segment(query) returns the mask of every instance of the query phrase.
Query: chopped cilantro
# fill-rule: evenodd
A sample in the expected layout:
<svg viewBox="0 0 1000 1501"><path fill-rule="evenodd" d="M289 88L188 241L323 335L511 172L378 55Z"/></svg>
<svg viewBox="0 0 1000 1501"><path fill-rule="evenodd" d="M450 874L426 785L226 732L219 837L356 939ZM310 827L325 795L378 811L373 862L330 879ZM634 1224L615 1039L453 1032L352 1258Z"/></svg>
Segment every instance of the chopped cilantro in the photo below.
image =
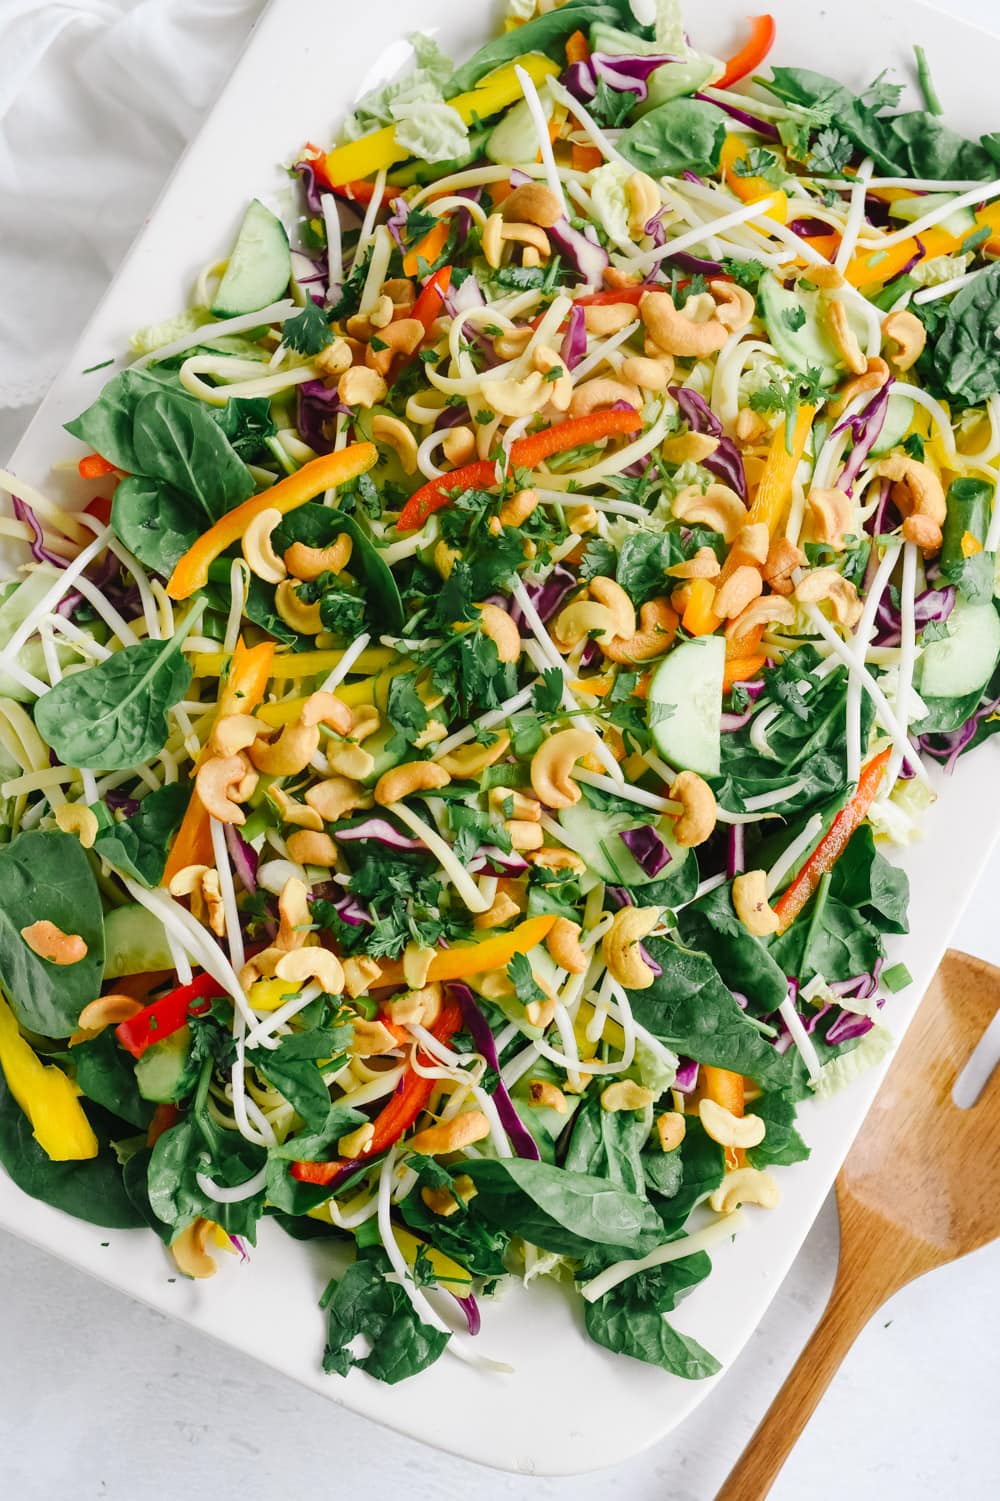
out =
<svg viewBox="0 0 1000 1501"><path fill-rule="evenodd" d="M282 339L286 347L302 355L315 355L334 341L326 316L317 304L310 297L300 313L285 322L283 326Z"/></svg>

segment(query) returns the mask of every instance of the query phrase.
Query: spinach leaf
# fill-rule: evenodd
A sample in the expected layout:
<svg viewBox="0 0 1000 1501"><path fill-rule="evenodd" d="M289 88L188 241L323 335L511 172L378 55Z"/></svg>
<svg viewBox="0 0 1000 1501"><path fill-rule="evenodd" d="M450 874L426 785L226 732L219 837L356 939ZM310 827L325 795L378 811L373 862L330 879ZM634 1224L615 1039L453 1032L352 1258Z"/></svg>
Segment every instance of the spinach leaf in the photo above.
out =
<svg viewBox="0 0 1000 1501"><path fill-rule="evenodd" d="M419 1171L418 1182L399 1206L405 1223L433 1246L454 1259L474 1276L488 1278L501 1277L505 1271L504 1254L510 1238L502 1229L489 1227L473 1216L459 1196L455 1195L458 1208L446 1217L433 1213L421 1199L421 1189L425 1187L437 1188L450 1186L453 1174L434 1159L413 1155L408 1164Z"/></svg>
<svg viewBox="0 0 1000 1501"><path fill-rule="evenodd" d="M699 949L708 954L727 987L746 996L757 1014L766 1015L776 1010L788 994L787 978L762 942L749 933L732 906L731 887L727 884L681 910L677 916L677 929L682 940L688 948Z"/></svg>
<svg viewBox="0 0 1000 1501"><path fill-rule="evenodd" d="M960 478L952 481L947 493L947 512L943 528L943 538L940 558L942 583L955 585L965 599L974 604L984 604L993 601L995 555L981 550L966 557L964 547L967 535L982 545L986 538L992 506L992 487L982 479ZM1000 301L998 301L998 318L1000 318Z"/></svg>
<svg viewBox="0 0 1000 1501"><path fill-rule="evenodd" d="M248 1199L223 1204L207 1196L196 1181L199 1170L224 1187L235 1187L253 1177L266 1160L263 1151L236 1132L222 1129L196 1104L193 1111L159 1137L153 1148L148 1175L149 1200L153 1213L172 1230L174 1237L201 1215L221 1224L229 1233L245 1236L255 1245L257 1221L264 1208L264 1188Z"/></svg>
<svg viewBox="0 0 1000 1501"><path fill-rule="evenodd" d="M194 498L209 524L254 493L254 483L249 471L230 446L220 428L201 404L168 389L142 396L134 410L132 439L139 473L162 480Z"/></svg>
<svg viewBox="0 0 1000 1501"><path fill-rule="evenodd" d="M365 605L371 619L382 630L396 631L402 627L404 615L400 594L391 570L382 557L378 548L356 520L336 509L313 503L307 503L289 514L275 530L272 540L280 555L297 540L313 548L326 548L341 534L347 534L352 540L352 552L348 567L351 573L360 575L366 583Z"/></svg>
<svg viewBox="0 0 1000 1501"><path fill-rule="evenodd" d="M726 133L725 115L712 103L680 96L649 111L619 137L616 147L635 167L656 178L664 175L681 176L686 169L704 175L717 170Z"/></svg>
<svg viewBox="0 0 1000 1501"><path fill-rule="evenodd" d="M470 1203L470 1213L494 1227L519 1236L533 1245L563 1255L582 1255L595 1246L611 1246L643 1254L661 1239L660 1219L645 1200L603 1178L570 1172L542 1162L515 1158L496 1161L483 1159L465 1164L465 1171L472 1177L478 1191Z"/></svg>
<svg viewBox="0 0 1000 1501"><path fill-rule="evenodd" d="M994 264L977 276L957 293L942 311L933 303L921 310L928 333L928 345L920 359L918 370L933 392L946 397L963 407L983 403L1000 390L1000 265Z"/></svg>
<svg viewBox="0 0 1000 1501"><path fill-rule="evenodd" d="M66 430L86 443L109 462L131 474L139 473L140 467L133 440L133 423L136 406L143 396L169 389L180 399L193 400L180 389L176 373L149 369L135 370L129 369L119 373L106 383L96 401L76 418L65 424Z"/></svg>
<svg viewBox="0 0 1000 1501"><path fill-rule="evenodd" d="M759 1169L773 1164L788 1165L807 1159L811 1153L795 1127L796 1111L794 1102L784 1093L770 1092L762 1095L747 1107L747 1113L761 1117L766 1122L766 1133L762 1142L756 1147L748 1149L747 1158L751 1166Z"/></svg>
<svg viewBox="0 0 1000 1501"><path fill-rule="evenodd" d="M595 1342L611 1350L657 1366L684 1379L697 1380L714 1374L721 1368L719 1362L696 1341L673 1328L666 1317L683 1294L705 1279L711 1271L711 1262L706 1253L700 1252L627 1279L592 1303L585 1303L585 1323L588 1333Z"/></svg>
<svg viewBox="0 0 1000 1501"><path fill-rule="evenodd" d="M640 1158L643 1175L647 1190L671 1199L679 1192L683 1182L683 1160L679 1151L664 1152L656 1146L643 1151Z"/></svg>
<svg viewBox="0 0 1000 1501"><path fill-rule="evenodd" d="M76 1030L81 1009L100 992L104 966L103 904L86 854L75 837L58 831L23 833L0 850L0 980L21 1026L48 1038L64 1038ZM41 920L51 921L65 933L79 935L87 945L86 956L73 965L56 966L35 954L21 936L22 930Z"/></svg>
<svg viewBox="0 0 1000 1501"><path fill-rule="evenodd" d="M680 1186L674 1193L656 1202L667 1232L675 1232L683 1226L694 1207L721 1184L725 1170L724 1149L706 1134L698 1116L687 1116L686 1121L686 1132L680 1147L668 1156L679 1156L682 1164L682 1176Z"/></svg>
<svg viewBox="0 0 1000 1501"><path fill-rule="evenodd" d="M167 711L183 697L191 680L191 668L181 652L182 634L164 641L148 640L121 649L106 660L64 679L37 701L35 712L36 727L64 764L107 771L130 770L160 752L168 736Z"/></svg>
<svg viewBox="0 0 1000 1501"><path fill-rule="evenodd" d="M329 1089L323 1079L317 1060L328 1060L339 1055L341 1043L349 1040L348 1028L335 1031L318 1030L287 1036L275 1050L260 1048L248 1050L247 1059L272 1086L280 1091L312 1130L321 1132L327 1123L331 1107Z"/></svg>
<svg viewBox="0 0 1000 1501"><path fill-rule="evenodd" d="M599 1095L588 1097L576 1115L563 1165L567 1171L601 1178L641 1197L645 1197L645 1181L640 1153L650 1130L642 1112L610 1112L602 1108Z"/></svg>
<svg viewBox="0 0 1000 1501"><path fill-rule="evenodd" d="M566 5L535 17L485 44L452 75L444 90L446 99L472 89L481 79L505 63L531 52L544 53L562 64L564 55L563 42L574 30L581 29L585 32L597 22L626 24L627 7L621 3L592 3L588 0L570 0Z"/></svg>
<svg viewBox="0 0 1000 1501"><path fill-rule="evenodd" d="M881 932L904 934L908 932L907 911L909 896L908 879L904 871L887 860L876 845L872 828L866 823L857 830L832 870L831 895L872 920Z"/></svg>
<svg viewBox="0 0 1000 1501"><path fill-rule="evenodd" d="M0 1069L0 1163L16 1186L31 1197L51 1205L89 1223L115 1229L141 1228L145 1222L126 1193L118 1160L109 1146L106 1131L98 1131L101 1148L97 1157L80 1161L52 1161L34 1138L30 1122L11 1094ZM87 1112L96 1130L101 1123L99 1113L92 1109Z"/></svg>
<svg viewBox="0 0 1000 1501"><path fill-rule="evenodd" d="M76 1081L85 1096L138 1130L146 1130L152 1117L154 1107L140 1096L137 1086L133 1060L118 1044L113 1028L108 1028L94 1039L76 1044L65 1054L65 1061L75 1073Z"/></svg>
<svg viewBox="0 0 1000 1501"><path fill-rule="evenodd" d="M204 530L204 523L195 504L189 497L162 480L130 474L117 487L112 501L111 522L117 536L143 565L165 578L169 576L178 561Z"/></svg>
<svg viewBox="0 0 1000 1501"><path fill-rule="evenodd" d="M222 407L212 408L210 413L240 459L250 464L267 452L265 440L277 433L277 427L270 413L270 397L245 398L230 398Z"/></svg>
<svg viewBox="0 0 1000 1501"><path fill-rule="evenodd" d="M391 1267L385 1252L369 1247L340 1278L330 1282L319 1305L327 1311L328 1332L323 1361L324 1371L345 1376L355 1364L376 1379L392 1385L427 1368L440 1356L450 1336L420 1321L404 1289L386 1277ZM360 1358L351 1352L350 1344L359 1333L365 1335L371 1344L370 1353Z"/></svg>
<svg viewBox="0 0 1000 1501"><path fill-rule="evenodd" d="M122 1170L122 1174L125 1193L139 1218L138 1223L147 1225L168 1247L173 1238L173 1230L156 1216L150 1205L148 1183L148 1172L152 1149L144 1148L128 1158Z"/></svg>
<svg viewBox="0 0 1000 1501"><path fill-rule="evenodd" d="M629 993L635 1019L677 1054L748 1075L764 1086L779 1087L787 1076L788 1064L755 1028L723 983L710 957L665 939L647 941L646 948L663 971L648 989Z"/></svg>
<svg viewBox="0 0 1000 1501"><path fill-rule="evenodd" d="M132 816L117 822L110 822L99 828L94 843L95 850L115 868L151 888L159 885L165 868L168 849L181 823L190 798L189 788L180 783L166 785L146 795Z"/></svg>

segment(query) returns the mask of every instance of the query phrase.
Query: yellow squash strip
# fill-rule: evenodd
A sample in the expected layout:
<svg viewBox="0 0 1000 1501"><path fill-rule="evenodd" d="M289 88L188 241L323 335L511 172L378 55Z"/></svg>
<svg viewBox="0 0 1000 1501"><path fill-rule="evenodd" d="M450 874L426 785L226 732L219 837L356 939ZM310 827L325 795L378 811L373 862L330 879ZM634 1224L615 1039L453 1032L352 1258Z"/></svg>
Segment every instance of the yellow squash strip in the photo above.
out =
<svg viewBox="0 0 1000 1501"><path fill-rule="evenodd" d="M36 1140L52 1161L72 1161L95 1158L98 1154L98 1142L78 1098L80 1092L74 1082L57 1066L43 1064L20 1033L15 1017L4 1000L0 997L0 1065L11 1093L30 1121Z"/></svg>
<svg viewBox="0 0 1000 1501"><path fill-rule="evenodd" d="M514 68L522 65L537 86L545 77L559 73L558 66L546 57L532 54L497 70L485 78L472 90L446 101L468 125L475 119L486 120L519 99L522 91ZM362 179L409 157L412 153L397 143L395 126L388 126L356 141L334 149L326 155L325 168L329 182L335 186Z"/></svg>
<svg viewBox="0 0 1000 1501"><path fill-rule="evenodd" d="M801 405L794 426L790 454L786 445L786 428L783 422L773 436L765 466L753 504L747 516L747 524L765 523L773 536L776 532L790 502L792 481L804 451L816 409L808 405Z"/></svg>

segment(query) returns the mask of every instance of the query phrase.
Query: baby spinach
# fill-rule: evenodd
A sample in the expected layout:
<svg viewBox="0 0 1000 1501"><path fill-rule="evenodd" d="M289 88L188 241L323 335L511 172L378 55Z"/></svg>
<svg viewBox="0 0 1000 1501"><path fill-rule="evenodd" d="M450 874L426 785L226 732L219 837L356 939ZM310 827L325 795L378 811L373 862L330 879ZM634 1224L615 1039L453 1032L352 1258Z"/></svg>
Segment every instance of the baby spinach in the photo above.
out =
<svg viewBox="0 0 1000 1501"><path fill-rule="evenodd" d="M928 344L918 364L918 371L933 393L944 396L963 407L983 403L1000 390L1000 344L997 331L1000 326L1000 265L994 264L979 274L942 307L932 302L919 310L928 334Z"/></svg>
<svg viewBox="0 0 1000 1501"><path fill-rule="evenodd" d="M169 846L181 823L189 801L189 789L180 783L166 785L145 796L133 816L112 822L103 805L98 805L98 818L109 819L99 828L94 844L97 853L117 869L151 888L159 886L164 870Z"/></svg>
<svg viewBox="0 0 1000 1501"><path fill-rule="evenodd" d="M619 137L617 147L620 153L637 168L656 178L666 175L681 176L685 170L706 174L717 170L726 133L726 120L721 110L710 102L679 96L645 114Z"/></svg>
<svg viewBox="0 0 1000 1501"><path fill-rule="evenodd" d="M247 1059L272 1086L280 1091L312 1130L322 1130L328 1118L331 1106L329 1088L324 1082L317 1060L329 1060L340 1055L350 1035L347 1027L333 1030L317 1029L287 1036L274 1051L260 1048L247 1051Z"/></svg>
<svg viewBox="0 0 1000 1501"><path fill-rule="evenodd" d="M132 475L140 471L133 438L134 414L139 401L146 395L170 389L180 400L194 400L180 389L176 373L154 368L126 369L115 376L105 384L98 398L78 417L65 424L66 430L87 444L116 467Z"/></svg>
<svg viewBox="0 0 1000 1501"><path fill-rule="evenodd" d="M133 1059L119 1046L113 1028L108 1028L95 1038L75 1045L66 1052L65 1062L75 1075L77 1083L86 1097L141 1131L147 1129L154 1109L138 1092Z"/></svg>
<svg viewBox="0 0 1000 1501"><path fill-rule="evenodd" d="M427 1368L440 1356L450 1336L420 1321L404 1289L385 1275L391 1270L387 1255L378 1247L366 1248L340 1278L330 1282L319 1305L327 1311L328 1336L322 1364L325 1371L345 1376L355 1364L376 1379L392 1385ZM360 1357L352 1353L351 1345L357 1335L365 1335L371 1346L370 1353Z"/></svg>
<svg viewBox="0 0 1000 1501"><path fill-rule="evenodd" d="M646 1189L667 1199L671 1198L679 1192L683 1182L683 1162L678 1151L664 1152L656 1146L642 1151L641 1163Z"/></svg>
<svg viewBox="0 0 1000 1501"><path fill-rule="evenodd" d="M697 1116L688 1116L685 1135L680 1147L668 1157L679 1157L682 1169L680 1185L674 1192L655 1201L667 1232L676 1232L685 1224L693 1208L721 1184L725 1169L723 1148L709 1137Z"/></svg>
<svg viewBox="0 0 1000 1501"><path fill-rule="evenodd" d="M86 855L77 838L59 831L23 833L0 850L0 980L21 1026L48 1038L64 1038L76 1030L81 1009L100 992L104 966L104 942L102 908L98 887ZM79 935L87 945L86 957L71 965L55 965L35 954L21 936L22 930L41 920L51 921L65 933Z"/></svg>
<svg viewBox="0 0 1000 1501"><path fill-rule="evenodd" d="M164 481L144 476L128 475L117 487L112 501L111 522L117 536L143 565L164 577L169 577L177 563L205 528L196 509L188 497Z"/></svg>
<svg viewBox="0 0 1000 1501"><path fill-rule="evenodd" d="M760 1169L772 1165L788 1165L807 1159L811 1153L795 1127L796 1111L795 1104L789 1096L780 1092L767 1092L747 1106L747 1113L758 1116L766 1122L766 1134L759 1146L747 1149L747 1159L751 1166Z"/></svg>
<svg viewBox="0 0 1000 1501"><path fill-rule="evenodd" d="M312 548L328 548L343 533L351 538L352 548L348 569L350 573L361 576L366 585L365 604L370 618L382 630L396 631L402 627L404 615L400 594L391 570L382 557L376 545L356 520L337 509L314 503L307 503L289 514L275 530L272 540L277 552L281 554L297 540Z"/></svg>
<svg viewBox="0 0 1000 1501"><path fill-rule="evenodd" d="M474 1277L495 1278L505 1273L504 1254L510 1238L502 1229L489 1227L472 1215L463 1201L455 1194L457 1208L446 1217L433 1213L422 1200L421 1191L424 1187L437 1188L448 1187L452 1180L452 1173L435 1159L414 1154L408 1158L408 1164L419 1173L418 1182L399 1206L404 1222L421 1237L466 1268Z"/></svg>
<svg viewBox="0 0 1000 1501"><path fill-rule="evenodd" d="M483 1159L467 1163L464 1168L476 1185L477 1193L471 1201L471 1213L493 1227L515 1234L539 1248L570 1256L582 1255L595 1246L608 1246L642 1254L651 1249L662 1237L659 1217L644 1199L603 1178L567 1171L542 1162L515 1158L496 1161Z"/></svg>
<svg viewBox="0 0 1000 1501"><path fill-rule="evenodd" d="M31 1123L14 1099L0 1069L0 1163L16 1186L29 1196L95 1225L115 1229L141 1228L145 1221L126 1193L117 1157L108 1144L107 1129L111 1124L96 1107L86 1107L102 1147L95 1158L75 1161L52 1161L33 1137Z"/></svg>
<svg viewBox="0 0 1000 1501"><path fill-rule="evenodd" d="M492 40L480 48L452 76L444 90L446 99L472 89L481 79L502 65L532 52L545 54L554 58L562 65L564 54L563 42L574 30L581 29L585 32L595 23L601 21L613 26L618 22L627 23L627 6L619 0L605 0L596 4L586 0L569 0L568 4L538 16Z"/></svg>
<svg viewBox="0 0 1000 1501"><path fill-rule="evenodd" d="M141 397L134 411L132 440L137 462L136 472L158 479L193 498L208 525L254 493L254 484L248 469L229 444L222 431L201 403L165 389Z"/></svg>
<svg viewBox="0 0 1000 1501"><path fill-rule="evenodd" d="M264 1206L264 1188L249 1198L232 1203L221 1203L207 1196L196 1181L199 1170L223 1187L234 1187L249 1180L264 1164L264 1152L237 1133L220 1127L196 1106L193 1111L159 1137L153 1149L148 1171L148 1190L152 1212L176 1235L201 1215L221 1224L230 1234L243 1235L254 1245L256 1238L256 1225Z"/></svg>
<svg viewBox="0 0 1000 1501"><path fill-rule="evenodd" d="M940 558L942 583L955 585L962 596L972 604L984 604L993 600L995 556L982 550L981 544L985 541L992 507L992 486L980 479L960 478L952 481L947 494L947 512L943 528L943 540ZM980 550L967 557L963 547L968 536L980 544Z"/></svg>
<svg viewBox="0 0 1000 1501"><path fill-rule="evenodd" d="M642 1113L634 1111L609 1112L602 1107L599 1095L588 1098L576 1114L563 1165L567 1171L601 1178L641 1197L645 1197L645 1181L640 1153L649 1133L648 1119Z"/></svg>
<svg viewBox="0 0 1000 1501"><path fill-rule="evenodd" d="M677 918L677 929L682 940L689 948L701 950L708 954L727 987L746 996L755 1012L764 1016L774 1011L785 998L788 989L786 976L762 942L751 934L736 915L731 898L731 889L728 883L679 911Z"/></svg>
<svg viewBox="0 0 1000 1501"><path fill-rule="evenodd" d="M123 648L104 661L65 678L37 701L34 720L40 733L64 764L107 771L132 769L158 753L166 742L168 731L167 712L183 697L191 681L191 668L180 650L184 635L179 634L165 641L147 640Z"/></svg>
<svg viewBox="0 0 1000 1501"><path fill-rule="evenodd" d="M609 1350L655 1365L683 1379L697 1380L714 1374L721 1368L719 1362L696 1341L673 1328L666 1317L683 1295L710 1275L711 1263L706 1253L699 1252L629 1278L593 1302L585 1304L585 1323L589 1337Z"/></svg>
<svg viewBox="0 0 1000 1501"><path fill-rule="evenodd" d="M276 435L277 427L270 414L270 399L266 397L246 398L235 397L228 400L223 406L212 409L212 414L220 429L239 458L249 464L262 457L267 451L265 440Z"/></svg>

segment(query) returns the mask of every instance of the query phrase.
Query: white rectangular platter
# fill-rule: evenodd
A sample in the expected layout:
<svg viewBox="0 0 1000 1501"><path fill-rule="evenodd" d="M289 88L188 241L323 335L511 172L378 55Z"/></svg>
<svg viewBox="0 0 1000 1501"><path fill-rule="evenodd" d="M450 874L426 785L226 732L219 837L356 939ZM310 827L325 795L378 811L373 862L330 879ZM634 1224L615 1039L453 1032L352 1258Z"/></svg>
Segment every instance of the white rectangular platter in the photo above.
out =
<svg viewBox="0 0 1000 1501"><path fill-rule="evenodd" d="M229 1262L206 1284L178 1279L155 1238L146 1232L107 1232L27 1198L0 1174L0 1225L143 1301L219 1339L329 1397L333 1401L431 1444L491 1465L530 1474L576 1473L616 1463L665 1435L697 1405L712 1383L692 1384L604 1351L585 1338L581 1320L555 1286L514 1287L484 1307L483 1353L514 1366L514 1375L485 1374L446 1356L423 1375L398 1387L381 1386L356 1370L345 1380L321 1373L324 1321L316 1302L330 1272L330 1250L321 1243L301 1245L267 1222L249 1266ZM292 162L305 139L324 142L358 93L397 70L409 51L397 38L417 28L430 30L458 60L489 36L497 18L489 0L272 0L221 98L179 167L64 370L50 390L10 465L24 479L80 503L65 469L50 476L50 465L78 455L61 425L92 401L115 366L84 376L83 369L122 353L134 328L167 317L185 305L200 265L226 252L248 198L290 193L280 162ZM1000 40L908 0L840 0L828 9L798 0L768 0L779 27L772 62L813 66L861 88L888 65L900 79L912 77L912 43L925 46L951 124L972 135L996 125L991 106L1000 65ZM753 1211L750 1231L714 1253L715 1271L683 1304L675 1321L729 1365L751 1334L794 1258L879 1085L884 1069L873 1072L826 1106L805 1105L801 1128L813 1151L809 1162L781 1171L783 1203L771 1214ZM1000 804L996 796L997 740L961 763L928 818L926 840L904 855L912 886L911 935L893 943L889 962L904 956L915 983L885 1007L889 1024L899 1036L915 1010L1000 830ZM746 0L714 0L710 7L691 3L686 17L697 45L725 56L745 35Z"/></svg>

